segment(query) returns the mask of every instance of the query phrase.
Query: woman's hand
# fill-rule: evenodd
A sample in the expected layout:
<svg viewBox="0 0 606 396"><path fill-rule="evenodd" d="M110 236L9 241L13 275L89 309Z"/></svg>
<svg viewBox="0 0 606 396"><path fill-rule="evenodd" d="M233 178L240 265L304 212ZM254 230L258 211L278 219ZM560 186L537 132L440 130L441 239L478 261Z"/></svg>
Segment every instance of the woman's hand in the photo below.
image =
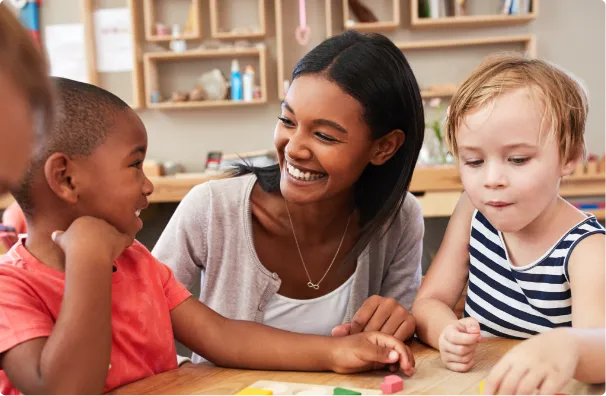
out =
<svg viewBox="0 0 606 396"><path fill-rule="evenodd" d="M393 298L374 295L367 299L354 316L351 322L335 327L332 331L332 336L345 336L355 334L362 332L379 331L386 334L391 335L400 340L404 341L411 337L415 330L415 319L410 313Z"/></svg>

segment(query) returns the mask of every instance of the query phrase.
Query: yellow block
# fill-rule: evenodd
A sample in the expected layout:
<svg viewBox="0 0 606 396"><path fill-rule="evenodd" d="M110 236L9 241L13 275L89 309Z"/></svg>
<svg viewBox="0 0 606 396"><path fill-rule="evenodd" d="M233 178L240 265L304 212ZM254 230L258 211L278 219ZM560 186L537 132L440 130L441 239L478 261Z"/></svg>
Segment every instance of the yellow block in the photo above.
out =
<svg viewBox="0 0 606 396"><path fill-rule="evenodd" d="M254 388L245 388L234 395L273 395L273 392L270 390Z"/></svg>
<svg viewBox="0 0 606 396"><path fill-rule="evenodd" d="M485 385L485 380L482 380L479 384L479 394L481 395L483 394L483 390Z"/></svg>

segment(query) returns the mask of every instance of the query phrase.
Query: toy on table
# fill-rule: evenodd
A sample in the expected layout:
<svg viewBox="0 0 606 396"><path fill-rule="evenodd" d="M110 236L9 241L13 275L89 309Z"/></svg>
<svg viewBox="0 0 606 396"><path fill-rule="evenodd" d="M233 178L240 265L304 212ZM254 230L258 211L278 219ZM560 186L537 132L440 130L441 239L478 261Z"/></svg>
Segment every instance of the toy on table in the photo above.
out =
<svg viewBox="0 0 606 396"><path fill-rule="evenodd" d="M347 388L314 384L296 383L261 380L250 385L235 395L265 395L269 394L278 395L378 395L382 392L375 389L353 388ZM257 393L259 392L272 392L270 393Z"/></svg>
<svg viewBox="0 0 606 396"><path fill-rule="evenodd" d="M43 0L11 0L12 5L19 10L19 18L22 24L28 29L35 40L40 45L39 13L39 8Z"/></svg>
<svg viewBox="0 0 606 396"><path fill-rule="evenodd" d="M385 377L384 382L379 386L384 394L391 394L396 393L403 390L403 379L396 375L390 375Z"/></svg>

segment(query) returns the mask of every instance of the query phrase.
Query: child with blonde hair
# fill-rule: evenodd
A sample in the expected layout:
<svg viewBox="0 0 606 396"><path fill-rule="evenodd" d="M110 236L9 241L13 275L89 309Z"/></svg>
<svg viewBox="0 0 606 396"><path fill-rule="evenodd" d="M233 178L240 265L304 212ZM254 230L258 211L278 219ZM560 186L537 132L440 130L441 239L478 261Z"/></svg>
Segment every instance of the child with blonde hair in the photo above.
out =
<svg viewBox="0 0 606 396"><path fill-rule="evenodd" d="M459 201L449 222L444 239L413 305L413 312L417 322L417 333L421 340L440 350L442 360L450 370L465 372L473 367L477 345L484 337L503 337L525 340L507 353L492 369L486 381L484 394L552 394L560 390L571 378L594 383L604 382L605 262L605 232L594 216L578 210L558 195L561 179L572 172L585 155L584 131L588 108L586 94L578 82L566 72L544 61L511 54L497 54L484 60L464 82L452 100L446 120L447 142L456 159L465 191ZM463 318L458 319L452 311L468 280L469 284Z"/></svg>

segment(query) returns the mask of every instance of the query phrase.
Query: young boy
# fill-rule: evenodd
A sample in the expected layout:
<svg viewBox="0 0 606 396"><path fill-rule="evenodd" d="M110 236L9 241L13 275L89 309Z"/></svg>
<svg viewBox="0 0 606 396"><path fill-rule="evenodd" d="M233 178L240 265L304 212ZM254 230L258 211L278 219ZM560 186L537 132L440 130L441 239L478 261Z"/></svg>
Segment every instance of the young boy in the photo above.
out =
<svg viewBox="0 0 606 396"><path fill-rule="evenodd" d="M190 295L184 287L177 283L169 269L155 260L134 238L142 226L139 214L146 206L153 187L142 171L147 145L146 130L137 115L117 97L95 86L64 79L55 79L59 102L58 118L49 137L33 159L22 187L14 194L27 219L28 237L13 247L0 265L0 394L12 394L17 392L43 394L101 393L133 381L176 368L177 362L173 337L197 353L222 366L263 369L352 372L398 362L402 370L411 375L414 365L410 349L393 337L375 332L341 338L299 335L244 321L229 320L215 313Z"/></svg>
<svg viewBox="0 0 606 396"><path fill-rule="evenodd" d="M0 4L0 145L0 195L5 194L10 187L18 184L25 169L29 155L34 143L36 135L43 135L51 120L52 110L52 99L51 86L47 74L47 65L42 54L32 41L30 36L8 8L6 4Z"/></svg>
<svg viewBox="0 0 606 396"><path fill-rule="evenodd" d="M604 382L604 306L605 245L604 230L593 216L580 212L558 195L561 178L571 173L584 155L584 130L587 111L586 97L582 88L571 76L552 65L540 60L530 60L518 55L491 56L478 66L453 97L447 120L446 132L451 151L457 158L460 175L465 190L450 220L444 239L413 305L418 337L440 351L443 362L453 371L466 371L473 367L477 343L484 337L500 337L528 339L509 351L491 371L484 389L484 394L533 394L554 394L573 377L585 382ZM452 311L468 279L469 285L463 319L458 319Z"/></svg>

